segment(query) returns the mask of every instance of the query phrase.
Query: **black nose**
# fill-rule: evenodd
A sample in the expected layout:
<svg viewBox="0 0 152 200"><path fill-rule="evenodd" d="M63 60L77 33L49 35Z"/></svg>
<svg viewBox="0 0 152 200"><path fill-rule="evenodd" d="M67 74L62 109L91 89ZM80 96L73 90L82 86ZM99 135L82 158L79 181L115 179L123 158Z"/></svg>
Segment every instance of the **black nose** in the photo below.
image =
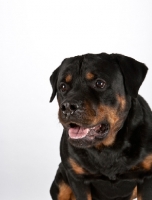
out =
<svg viewBox="0 0 152 200"><path fill-rule="evenodd" d="M74 114L75 111L78 110L79 106L78 103L73 103L65 102L60 106L62 107L60 107L63 113L64 114L68 116Z"/></svg>

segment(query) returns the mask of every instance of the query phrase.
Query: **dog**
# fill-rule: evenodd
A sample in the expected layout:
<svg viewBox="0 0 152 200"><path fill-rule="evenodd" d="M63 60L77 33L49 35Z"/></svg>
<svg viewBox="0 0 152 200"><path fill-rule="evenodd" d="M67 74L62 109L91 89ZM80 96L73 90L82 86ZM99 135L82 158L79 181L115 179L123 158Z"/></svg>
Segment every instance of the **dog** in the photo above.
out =
<svg viewBox="0 0 152 200"><path fill-rule="evenodd" d="M54 180L51 186L50 192L53 200L131 200L135 198L139 200L148 200L152 199L152 113L147 103L138 93L140 87L145 78L148 69L145 64L141 63L130 57L119 54L109 54L103 53L99 54L86 54L65 59L57 69L51 75L50 80L52 87L52 95L50 101L51 103L57 94L59 109L58 114L59 120L64 127L60 145L61 162L58 169Z"/></svg>

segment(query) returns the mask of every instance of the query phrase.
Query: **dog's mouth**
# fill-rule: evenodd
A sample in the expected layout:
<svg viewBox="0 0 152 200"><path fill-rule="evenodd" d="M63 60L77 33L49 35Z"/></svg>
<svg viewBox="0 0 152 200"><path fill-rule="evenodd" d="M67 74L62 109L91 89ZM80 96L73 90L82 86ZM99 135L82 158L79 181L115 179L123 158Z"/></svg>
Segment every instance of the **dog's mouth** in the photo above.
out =
<svg viewBox="0 0 152 200"><path fill-rule="evenodd" d="M69 126L68 132L69 136L70 139L75 140L79 140L83 139L92 140L96 138L98 139L102 139L106 137L109 131L109 125L107 124L100 124L93 127L87 128L80 126L74 123L70 123Z"/></svg>

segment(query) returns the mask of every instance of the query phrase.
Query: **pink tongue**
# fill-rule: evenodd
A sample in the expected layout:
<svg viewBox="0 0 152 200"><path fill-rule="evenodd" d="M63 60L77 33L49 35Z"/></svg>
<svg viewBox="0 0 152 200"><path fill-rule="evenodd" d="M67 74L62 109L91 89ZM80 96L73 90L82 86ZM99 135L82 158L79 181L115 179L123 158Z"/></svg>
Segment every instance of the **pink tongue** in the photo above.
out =
<svg viewBox="0 0 152 200"><path fill-rule="evenodd" d="M79 139L85 137L89 131L89 129L87 128L80 127L76 127L74 128L70 128L69 130L69 134L70 138L75 139Z"/></svg>

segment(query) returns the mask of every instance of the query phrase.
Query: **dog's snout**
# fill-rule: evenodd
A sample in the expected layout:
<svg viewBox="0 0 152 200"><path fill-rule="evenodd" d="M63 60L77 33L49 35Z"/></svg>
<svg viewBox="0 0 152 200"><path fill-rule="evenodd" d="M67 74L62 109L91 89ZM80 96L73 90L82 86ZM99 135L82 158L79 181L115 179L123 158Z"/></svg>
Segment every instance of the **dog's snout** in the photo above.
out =
<svg viewBox="0 0 152 200"><path fill-rule="evenodd" d="M71 115L72 114L78 109L79 109L79 107L78 103L72 103L66 102L62 104L60 108L63 113L63 114L67 115Z"/></svg>

